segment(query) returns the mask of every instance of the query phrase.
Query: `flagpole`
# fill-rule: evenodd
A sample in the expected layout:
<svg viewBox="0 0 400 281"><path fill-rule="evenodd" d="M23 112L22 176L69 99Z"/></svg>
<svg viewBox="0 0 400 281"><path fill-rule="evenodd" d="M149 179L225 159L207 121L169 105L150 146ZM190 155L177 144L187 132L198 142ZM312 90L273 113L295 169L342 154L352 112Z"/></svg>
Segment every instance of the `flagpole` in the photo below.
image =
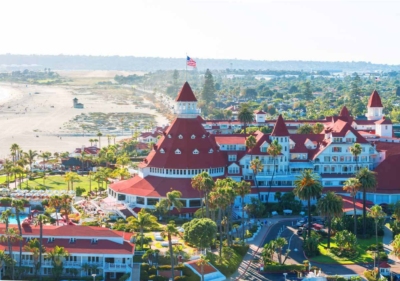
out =
<svg viewBox="0 0 400 281"><path fill-rule="evenodd" d="M186 52L185 65L185 80L187 83L187 54Z"/></svg>

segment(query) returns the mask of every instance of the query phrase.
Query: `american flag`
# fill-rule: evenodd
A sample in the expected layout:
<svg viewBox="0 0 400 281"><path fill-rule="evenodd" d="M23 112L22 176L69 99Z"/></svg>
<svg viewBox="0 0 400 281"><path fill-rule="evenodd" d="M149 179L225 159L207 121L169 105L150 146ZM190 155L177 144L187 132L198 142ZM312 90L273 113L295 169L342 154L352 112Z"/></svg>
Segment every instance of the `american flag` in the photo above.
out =
<svg viewBox="0 0 400 281"><path fill-rule="evenodd" d="M189 66L196 67L196 61L195 61L188 56L187 57L187 65Z"/></svg>

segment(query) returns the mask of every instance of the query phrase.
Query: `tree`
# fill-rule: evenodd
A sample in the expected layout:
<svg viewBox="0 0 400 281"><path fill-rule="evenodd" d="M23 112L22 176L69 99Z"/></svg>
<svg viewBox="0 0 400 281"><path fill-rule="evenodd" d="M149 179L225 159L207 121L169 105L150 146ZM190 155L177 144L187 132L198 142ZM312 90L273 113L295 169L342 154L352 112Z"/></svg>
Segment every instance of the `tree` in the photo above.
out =
<svg viewBox="0 0 400 281"><path fill-rule="evenodd" d="M302 200L307 200L308 212L308 238L311 234L311 199L317 198L322 192L322 186L319 180L319 176L312 171L307 169L308 170L303 170L300 176L298 176L294 183L295 186L294 191L295 195Z"/></svg>
<svg viewBox="0 0 400 281"><path fill-rule="evenodd" d="M313 126L312 126L309 124L303 124L305 125L301 125L297 130L297 134L313 134Z"/></svg>
<svg viewBox="0 0 400 281"><path fill-rule="evenodd" d="M156 217L149 213L144 209L141 209L138 214L137 218L132 216L127 218L128 224L129 225L135 229L140 231L141 241L141 245L143 248L143 235L144 229L149 229L158 225Z"/></svg>
<svg viewBox="0 0 400 281"><path fill-rule="evenodd" d="M103 136L101 132L98 132L97 134L99 145L99 149L101 149L101 137Z"/></svg>
<svg viewBox="0 0 400 281"><path fill-rule="evenodd" d="M246 147L251 150L256 146L256 142L257 142L255 137L252 135L250 135L250 136L246 138ZM252 159L252 154L251 156L251 161Z"/></svg>
<svg viewBox="0 0 400 281"><path fill-rule="evenodd" d="M396 256L398 258L400 258L400 234L397 234L395 237L395 238L392 243L393 251L390 253Z"/></svg>
<svg viewBox="0 0 400 281"><path fill-rule="evenodd" d="M176 87L179 78L179 74L178 70L175 69L173 73L174 86L175 85Z"/></svg>
<svg viewBox="0 0 400 281"><path fill-rule="evenodd" d="M332 218L341 216L343 212L343 202L341 197L330 191L323 197L319 200L317 206L321 216L325 216L328 226L328 237L327 246L328 250L330 248L331 228ZM310 228L309 231L311 230Z"/></svg>
<svg viewBox="0 0 400 281"><path fill-rule="evenodd" d="M6 228L4 235L0 236L0 242L7 242L9 245L8 253L10 258L10 263L9 263L11 270L11 279L14 280L15 272L15 260L13 259L13 255L12 244L18 241L22 241L23 240L22 236L20 236L15 228L8 228L7 230Z"/></svg>
<svg viewBox="0 0 400 281"><path fill-rule="evenodd" d="M201 281L204 281L204 266L207 265L208 265L208 261L205 257L204 255L201 255L199 259L196 261L196 265L200 266L201 276Z"/></svg>
<svg viewBox="0 0 400 281"><path fill-rule="evenodd" d="M35 150L29 150L29 151L24 153L25 157L29 164L30 168L30 176L32 173L32 165L34 161L35 157L39 156L38 155L37 151Z"/></svg>
<svg viewBox="0 0 400 281"><path fill-rule="evenodd" d="M19 160L19 156L18 154L20 150L20 146L18 144L14 143L13 143L10 148L10 149L12 156L14 165L16 162L18 158Z"/></svg>
<svg viewBox="0 0 400 281"><path fill-rule="evenodd" d="M282 150L282 146L279 144L278 139L276 139L272 141L270 145L267 149L267 153L273 158L273 173L271 179L269 183L269 189L267 195L266 202L270 201L269 200L269 196L272 188L273 181L276 171L277 166L276 164L276 160L277 156L281 154Z"/></svg>
<svg viewBox="0 0 400 281"><path fill-rule="evenodd" d="M315 134L319 134L324 130L324 126L323 124L318 122L319 123L315 123L313 126L313 133Z"/></svg>
<svg viewBox="0 0 400 281"><path fill-rule="evenodd" d="M216 237L217 231L217 226L215 222L208 218L203 218L201 219L194 219L183 225L183 227L185 230L183 238L185 241L201 249L205 249L211 246Z"/></svg>
<svg viewBox="0 0 400 281"><path fill-rule="evenodd" d="M24 200L15 200L15 198L12 202L11 206L14 208L19 232L19 234L22 238L22 230L20 218L20 212L24 212L24 208L26 201ZM19 265L20 269L22 265L22 252L23 242L21 239L19 242Z"/></svg>
<svg viewBox="0 0 400 281"><path fill-rule="evenodd" d="M203 88L201 93L202 99L208 103L209 103L215 100L215 95L214 80L211 72L208 68L205 73L204 79L204 83Z"/></svg>
<svg viewBox="0 0 400 281"><path fill-rule="evenodd" d="M51 155L51 153L49 152L43 152L38 156L41 157L43 160L43 169L45 172L46 168L46 162L49 158Z"/></svg>
<svg viewBox="0 0 400 281"><path fill-rule="evenodd" d="M180 200L182 194L181 192L176 190L172 190L172 191L166 193L166 198L160 200L160 205L164 205L170 214L172 209L175 208L179 211L183 207L183 203Z"/></svg>
<svg viewBox="0 0 400 281"><path fill-rule="evenodd" d="M198 190L202 193L204 193L204 199L206 207L206 217L209 218L209 194L213 189L215 185L213 178L205 171L203 171L203 172L199 174L192 178L191 183L192 187L197 190ZM201 208L203 208L203 199L201 203Z"/></svg>
<svg viewBox="0 0 400 281"><path fill-rule="evenodd" d="M376 250L378 251L377 255L378 259L377 263L378 265L378 273L379 271L379 261L378 234L378 223L383 223L386 216L386 214L382 209L382 207L378 205L373 205L375 206L371 207L369 214L370 217L374 219L375 224L375 228L376 244L377 245Z"/></svg>
<svg viewBox="0 0 400 281"><path fill-rule="evenodd" d="M70 190L69 186L70 188L71 186L71 190L74 190L73 185L74 182L78 180L79 180L79 175L75 172L67 172L64 177L65 181L68 182L68 190Z"/></svg>
<svg viewBox="0 0 400 281"><path fill-rule="evenodd" d="M65 249L64 247L60 247L56 245L53 249L49 251L46 257L47 259L51 260L53 268L52 269L52 273L55 281L56 280L60 280L63 270L63 261L65 257L69 256L69 254Z"/></svg>
<svg viewBox="0 0 400 281"><path fill-rule="evenodd" d="M366 192L374 190L377 184L376 173L372 171L371 171L367 168L361 168L356 175L356 177L359 181L361 185L360 189L362 190L363 194L363 236L365 239L366 235Z"/></svg>
<svg viewBox="0 0 400 281"><path fill-rule="evenodd" d="M353 100L359 99L360 95L361 95L361 91L360 87L359 87L362 82L361 79L357 73L355 73L355 75L351 83L350 99Z"/></svg>
<svg viewBox="0 0 400 281"><path fill-rule="evenodd" d="M174 259L172 243L172 236L179 235L179 233L177 229L176 228L175 223L174 221L170 221L166 226L162 233L161 232L161 236L167 236L168 240L170 256L171 256L171 277L173 281L174 279L174 273L175 275L174 268Z"/></svg>
<svg viewBox="0 0 400 281"><path fill-rule="evenodd" d="M254 118L253 112L249 109L248 105L244 103L242 103L239 110L238 114L238 118L241 123L243 123L244 134L246 134L247 123L248 124L252 122L253 122Z"/></svg>
<svg viewBox="0 0 400 281"><path fill-rule="evenodd" d="M242 239L244 239L244 235L245 231L244 222L245 204L244 202L245 196L251 192L251 187L250 183L247 182L242 180L242 181L238 183L235 187L234 192L235 190L236 195L241 197L241 201L242 215L241 219L242 233Z"/></svg>
<svg viewBox="0 0 400 281"><path fill-rule="evenodd" d="M312 100L314 97L312 93L311 85L310 81L308 81L303 84L304 88L303 95L304 95L304 99L308 101Z"/></svg>
<svg viewBox="0 0 400 281"><path fill-rule="evenodd" d="M57 195L54 195L50 197L48 201L49 206L55 209L56 213L56 224L58 227L58 214L60 210L61 204L61 197Z"/></svg>
<svg viewBox="0 0 400 281"><path fill-rule="evenodd" d="M258 183L257 178L257 174L262 171L263 171L264 167L263 163L259 160L261 159L256 158L250 162L250 168L253 172L254 176L254 182L256 186L259 200L261 195L260 195Z"/></svg>
<svg viewBox="0 0 400 281"><path fill-rule="evenodd" d="M69 214L71 213L72 209L71 207L72 203L72 199L69 195L65 194L61 196L60 207L60 211L62 210L64 213L65 219L68 224L69 222Z"/></svg>
<svg viewBox="0 0 400 281"><path fill-rule="evenodd" d="M41 253L43 253L47 250L46 249L35 237L35 239L29 240L24 247L24 250L28 252L31 252L33 257L34 266L35 272L34 270L34 275L36 278L38 274L38 270L40 269L41 264L40 260L41 256Z"/></svg>
<svg viewBox="0 0 400 281"><path fill-rule="evenodd" d="M393 211L393 216L396 220L398 223L400 220L400 201L398 201L394 204Z"/></svg>
<svg viewBox="0 0 400 281"><path fill-rule="evenodd" d="M360 144L359 143L355 143L351 148L350 146L350 151L351 153L354 157L356 164L356 171L360 170L359 169L358 162L358 158L362 151L362 148Z"/></svg>
<svg viewBox="0 0 400 281"><path fill-rule="evenodd" d="M356 203L356 196L361 186L361 185L358 179L356 178L349 178L349 179L345 181L343 188L346 192L350 193L350 194L353 199L354 219L354 234L358 235L357 234L357 222Z"/></svg>
<svg viewBox="0 0 400 281"><path fill-rule="evenodd" d="M41 280L42 278L41 270L42 256L44 252L45 254L45 249L43 245L43 225L51 220L44 214L39 214L36 218L34 222L35 224L35 226L39 226L39 257L38 268L37 270Z"/></svg>
<svg viewBox="0 0 400 281"><path fill-rule="evenodd" d="M334 239L337 245L341 252L345 250L350 251L356 249L357 241L356 235L346 230L342 230L344 231L340 231L336 232Z"/></svg>
<svg viewBox="0 0 400 281"><path fill-rule="evenodd" d="M278 261L280 264L284 264L288 257L288 255L290 251L290 249L287 249L286 256L285 254L285 258L282 262L282 251L284 246L288 244L287 240L283 237L280 237L276 239L274 245L275 243L275 248L277 251Z"/></svg>

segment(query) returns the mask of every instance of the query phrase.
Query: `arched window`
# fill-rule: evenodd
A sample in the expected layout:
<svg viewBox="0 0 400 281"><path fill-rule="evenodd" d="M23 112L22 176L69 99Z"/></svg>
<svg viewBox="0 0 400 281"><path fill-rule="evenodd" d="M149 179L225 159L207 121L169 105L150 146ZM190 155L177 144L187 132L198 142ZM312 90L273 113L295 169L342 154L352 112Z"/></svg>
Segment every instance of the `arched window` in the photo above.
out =
<svg viewBox="0 0 400 281"><path fill-rule="evenodd" d="M196 148L193 152L193 154L199 154L199 152Z"/></svg>
<svg viewBox="0 0 400 281"><path fill-rule="evenodd" d="M193 135L192 134L191 139L195 139L195 135Z"/></svg>
<svg viewBox="0 0 400 281"><path fill-rule="evenodd" d="M182 137L181 133L178 137L179 139L183 139L183 135Z"/></svg>
<svg viewBox="0 0 400 281"><path fill-rule="evenodd" d="M175 149L175 154L181 154L181 152L178 148L176 151Z"/></svg>
<svg viewBox="0 0 400 281"><path fill-rule="evenodd" d="M165 153L164 149L161 148L160 151L160 153Z"/></svg>
<svg viewBox="0 0 400 281"><path fill-rule="evenodd" d="M213 153L213 149L211 148L209 151L209 153Z"/></svg>

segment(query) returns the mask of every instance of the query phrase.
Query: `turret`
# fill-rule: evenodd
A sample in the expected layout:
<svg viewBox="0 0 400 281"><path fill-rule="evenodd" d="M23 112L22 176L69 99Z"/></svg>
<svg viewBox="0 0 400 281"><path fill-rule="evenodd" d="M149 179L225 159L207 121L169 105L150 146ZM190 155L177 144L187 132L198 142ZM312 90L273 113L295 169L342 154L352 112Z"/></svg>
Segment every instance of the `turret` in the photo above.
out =
<svg viewBox="0 0 400 281"><path fill-rule="evenodd" d="M382 119L375 122L376 130L376 135L383 137L393 137L393 125L390 119L383 116Z"/></svg>
<svg viewBox="0 0 400 281"><path fill-rule="evenodd" d="M367 112L366 116L368 120L378 120L382 119L383 115L383 106L379 95L377 91L375 90L374 90L371 95L368 102L367 108Z"/></svg>
<svg viewBox="0 0 400 281"><path fill-rule="evenodd" d="M185 82L185 83L181 89L175 101L176 103L174 109L175 114L177 114L179 119L180 118L196 118L200 113L200 109L197 108L197 100L188 82Z"/></svg>

